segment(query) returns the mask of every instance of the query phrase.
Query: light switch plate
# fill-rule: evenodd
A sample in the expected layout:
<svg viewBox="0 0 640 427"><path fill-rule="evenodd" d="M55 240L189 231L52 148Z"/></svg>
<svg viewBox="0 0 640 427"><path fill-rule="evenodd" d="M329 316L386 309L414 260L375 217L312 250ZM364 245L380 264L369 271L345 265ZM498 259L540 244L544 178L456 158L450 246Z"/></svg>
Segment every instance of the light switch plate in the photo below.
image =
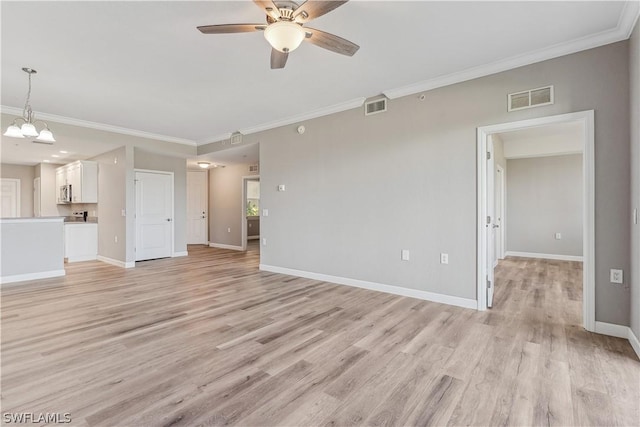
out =
<svg viewBox="0 0 640 427"><path fill-rule="evenodd" d="M269 216L269 212L268 209L263 209L263 217L267 217Z"/></svg>
<svg viewBox="0 0 640 427"><path fill-rule="evenodd" d="M409 261L410 259L410 254L409 250L402 250L401 253L401 260L405 261Z"/></svg>
<svg viewBox="0 0 640 427"><path fill-rule="evenodd" d="M443 264L448 264L448 254L446 253L441 253L440 256L440 263Z"/></svg>
<svg viewBox="0 0 640 427"><path fill-rule="evenodd" d="M561 240L562 238L562 237L561 233L555 233L555 239L557 240Z"/></svg>
<svg viewBox="0 0 640 427"><path fill-rule="evenodd" d="M278 191L280 192L284 192L285 190L285 185L283 184L279 185L278 186Z"/></svg>

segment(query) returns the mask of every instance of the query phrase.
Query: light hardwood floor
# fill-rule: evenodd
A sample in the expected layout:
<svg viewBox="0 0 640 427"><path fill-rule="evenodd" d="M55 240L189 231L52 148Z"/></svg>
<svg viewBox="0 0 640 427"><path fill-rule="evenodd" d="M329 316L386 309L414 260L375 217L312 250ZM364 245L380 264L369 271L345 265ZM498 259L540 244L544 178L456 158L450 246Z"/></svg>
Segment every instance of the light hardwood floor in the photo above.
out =
<svg viewBox="0 0 640 427"><path fill-rule="evenodd" d="M2 289L1 412L69 412L75 425L106 426L159 425L334 426L475 425L640 425L640 363L627 341L585 332L581 327L581 267L579 263L510 258L497 267L496 307L485 313L403 297L259 271L256 245L247 253L192 246L187 257L138 263L135 269L125 270L98 262L69 264L66 277L32 282Z"/></svg>

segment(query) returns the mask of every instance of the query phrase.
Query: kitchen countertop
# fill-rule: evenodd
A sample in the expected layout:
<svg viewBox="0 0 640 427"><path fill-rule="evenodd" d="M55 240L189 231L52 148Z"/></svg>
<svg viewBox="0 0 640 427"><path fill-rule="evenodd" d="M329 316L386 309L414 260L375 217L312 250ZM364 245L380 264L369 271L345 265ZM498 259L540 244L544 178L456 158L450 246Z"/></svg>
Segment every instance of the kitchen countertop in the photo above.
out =
<svg viewBox="0 0 640 427"><path fill-rule="evenodd" d="M96 217L87 217L87 221L84 221L82 217L65 217L64 220L65 223L72 223L85 224L94 223L92 224L98 223L98 218Z"/></svg>

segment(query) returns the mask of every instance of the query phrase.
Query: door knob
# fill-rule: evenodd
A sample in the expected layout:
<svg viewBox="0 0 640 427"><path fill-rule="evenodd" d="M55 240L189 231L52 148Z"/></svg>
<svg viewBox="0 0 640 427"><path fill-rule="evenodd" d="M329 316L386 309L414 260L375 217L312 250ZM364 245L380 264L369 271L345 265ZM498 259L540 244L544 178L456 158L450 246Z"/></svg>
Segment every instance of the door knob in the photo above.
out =
<svg viewBox="0 0 640 427"><path fill-rule="evenodd" d="M493 228L496 229L494 228L499 228L499 225L497 224L493 224Z"/></svg>
<svg viewBox="0 0 640 427"><path fill-rule="evenodd" d="M169 222L173 219L170 218L167 218L166 221Z"/></svg>

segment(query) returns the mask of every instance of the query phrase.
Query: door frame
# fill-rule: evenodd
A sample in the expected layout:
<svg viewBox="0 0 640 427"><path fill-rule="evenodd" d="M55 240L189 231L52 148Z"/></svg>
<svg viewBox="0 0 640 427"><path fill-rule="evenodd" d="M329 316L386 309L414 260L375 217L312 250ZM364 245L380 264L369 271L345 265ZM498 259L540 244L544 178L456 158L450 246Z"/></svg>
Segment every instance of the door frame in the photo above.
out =
<svg viewBox="0 0 640 427"><path fill-rule="evenodd" d="M500 251L496 252L498 260L504 259L506 251L505 252L506 236L506 170L500 165L496 163L496 172L500 172L500 179L501 191L498 196L500 199L500 211L496 213L499 214L501 220L499 229Z"/></svg>
<svg viewBox="0 0 640 427"><path fill-rule="evenodd" d="M487 265L486 260L490 254L486 253L487 230L484 224L486 219L487 211L487 172L486 161L487 137L492 134L525 129L560 123L578 122L582 124L584 133L583 146L583 327L589 331L595 331L595 191L594 130L594 110L583 111L479 127L477 129L477 296L478 310L482 311L487 309L486 292Z"/></svg>
<svg viewBox="0 0 640 427"><path fill-rule="evenodd" d="M135 192L137 192L137 182L136 175L138 172L147 173L151 173L171 176L171 215L172 219L171 224L171 257L181 256L175 252L175 179L174 172L169 171L165 171L142 169L135 168L134 171L134 215L135 247L137 247L138 239L137 240L138 232L137 212L138 207L135 202L137 199ZM136 251L134 251L134 261L138 261Z"/></svg>
<svg viewBox="0 0 640 427"><path fill-rule="evenodd" d="M241 208L242 206L241 215L241 245L242 251L247 251L247 237L248 233L247 226L246 213L247 197L247 182L250 181L260 180L260 175L252 175L248 176L242 176L242 199ZM261 213L260 211L258 217L261 218Z"/></svg>

